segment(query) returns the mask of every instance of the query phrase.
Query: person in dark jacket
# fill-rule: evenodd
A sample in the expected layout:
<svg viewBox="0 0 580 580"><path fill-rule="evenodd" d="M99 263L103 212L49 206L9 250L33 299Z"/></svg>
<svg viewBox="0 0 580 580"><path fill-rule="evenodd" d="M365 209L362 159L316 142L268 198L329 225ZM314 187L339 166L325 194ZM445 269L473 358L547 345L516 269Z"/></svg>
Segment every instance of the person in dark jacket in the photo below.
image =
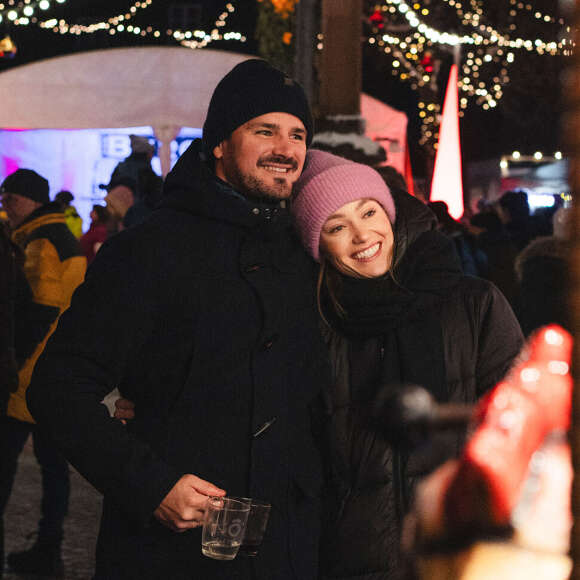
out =
<svg viewBox="0 0 580 580"><path fill-rule="evenodd" d="M72 464L105 496L97 552L95 579L314 580L317 574L320 488L322 484L322 465L311 430L311 405L328 379L327 351L319 331L315 297L315 268L294 231L286 204L312 138L311 112L301 86L262 60L251 59L236 66L220 82L212 95L202 139L194 141L166 178L163 204L143 223L112 236L99 251L35 371L27 399L35 419L49 430ZM270 519L258 557L222 562L201 555L201 527L208 496L225 494L258 498L272 503ZM100 400L115 387L136 404L136 419L127 426L111 418Z"/></svg>
<svg viewBox="0 0 580 580"><path fill-rule="evenodd" d="M460 435L434 435L428 444L411 451L387 442L372 420L372 409L397 385L409 383L424 386L438 402L472 403L504 376L522 344L521 330L508 303L495 286L485 280L463 275L452 241L434 229L436 221L430 210L407 193L389 189L375 170L320 151L308 151L304 172L294 187L293 210L304 244L315 260L320 262L319 303L331 356L333 386L325 395L328 485L325 491L320 579L391 580L401 572L399 545L402 519L410 503L414 481L460 450Z"/></svg>
<svg viewBox="0 0 580 580"><path fill-rule="evenodd" d="M570 238L571 208L559 208L553 216L553 235L539 237L531 241L517 257L515 263L515 269L519 283L518 299L515 310L525 336L529 336L534 330L551 323L559 324L568 330L572 330L572 314L568 298L570 287L570 275L569 258L573 250Z"/></svg>
<svg viewBox="0 0 580 580"><path fill-rule="evenodd" d="M513 307L517 301L518 284L514 264L519 251L518 247L493 207L486 211L480 212L471 218L468 229L475 237L478 247L486 256L487 265L484 277L498 287Z"/></svg>
<svg viewBox="0 0 580 580"><path fill-rule="evenodd" d="M5 415L9 394L15 391L18 385L18 374L15 355L14 338L14 328L15 322L14 317L17 288L17 275L18 271L15 248L9 236L7 227L0 220L0 415Z"/></svg>
<svg viewBox="0 0 580 580"><path fill-rule="evenodd" d="M487 272L487 258L485 254L478 246L475 238L463 224L452 217L449 213L447 204L443 201L428 202L428 206L435 215L438 223L437 229L453 241L460 260L463 273L468 275L484 277Z"/></svg>
<svg viewBox="0 0 580 580"><path fill-rule="evenodd" d="M496 205L496 210L510 237L520 252L532 240L532 225L530 219L530 211L527 194L522 190L505 192L499 199Z"/></svg>

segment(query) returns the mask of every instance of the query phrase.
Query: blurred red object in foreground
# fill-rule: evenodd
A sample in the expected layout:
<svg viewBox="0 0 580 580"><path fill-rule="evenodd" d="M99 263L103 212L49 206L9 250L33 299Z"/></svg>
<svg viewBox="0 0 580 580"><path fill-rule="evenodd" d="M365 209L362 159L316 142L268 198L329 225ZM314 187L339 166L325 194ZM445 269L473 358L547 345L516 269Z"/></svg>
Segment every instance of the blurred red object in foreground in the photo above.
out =
<svg viewBox="0 0 580 580"><path fill-rule="evenodd" d="M572 337L560 327L552 325L541 329L531 337L521 357L505 379L500 383L480 402L475 411L475 430L466 444L456 476L449 486L445 501L445 514L449 525L460 529L467 526L472 529L474 524L489 527L510 526L512 513L520 499L534 453L539 450L547 437L565 433L570 425L572 382L569 372L572 343Z"/></svg>
<svg viewBox="0 0 580 580"><path fill-rule="evenodd" d="M572 389L572 381L569 371L573 337L559 326L551 325L539 330L531 337L509 373L475 408L470 437L459 460L445 464L418 487L415 512L422 541L445 538L475 539L496 530L510 533L513 542L520 546L560 554L567 553L572 522L570 504L572 473L570 450L565 436L570 424Z"/></svg>

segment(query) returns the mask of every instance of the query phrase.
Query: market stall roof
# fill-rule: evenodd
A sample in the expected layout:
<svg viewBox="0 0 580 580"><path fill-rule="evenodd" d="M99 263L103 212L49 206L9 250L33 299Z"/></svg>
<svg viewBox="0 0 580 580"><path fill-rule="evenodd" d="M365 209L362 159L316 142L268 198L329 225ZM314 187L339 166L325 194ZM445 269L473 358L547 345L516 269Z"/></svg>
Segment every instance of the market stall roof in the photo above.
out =
<svg viewBox="0 0 580 580"><path fill-rule="evenodd" d="M139 47L108 49L79 53L40 61L14 68L0 74L0 128L39 129L51 128L64 129L113 128L121 127L150 126L155 127L178 126L202 127L211 95L219 80L236 64L251 57L242 54L205 49L195 50L179 47Z"/></svg>

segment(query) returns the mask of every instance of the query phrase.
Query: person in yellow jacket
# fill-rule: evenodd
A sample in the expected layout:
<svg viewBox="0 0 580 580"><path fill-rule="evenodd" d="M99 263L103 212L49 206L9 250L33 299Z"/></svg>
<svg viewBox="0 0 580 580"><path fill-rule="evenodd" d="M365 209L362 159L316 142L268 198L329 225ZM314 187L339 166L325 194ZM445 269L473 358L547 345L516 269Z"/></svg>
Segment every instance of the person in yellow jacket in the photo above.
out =
<svg viewBox="0 0 580 580"><path fill-rule="evenodd" d="M65 215L57 202L50 203L48 181L32 170L20 169L5 178L0 188L1 201L12 230L12 240L24 253L24 273L30 288L30 297L16 311L15 349L18 368L18 389L9 396L6 414L0 418L0 517L4 512L16 473L18 457L28 437L32 434L35 455L41 467L43 492L41 514L36 542L30 549L7 555L9 569L22 574L60 575L63 571L61 552L64 518L68 509L69 481L68 464L46 434L36 427L26 405L25 395L34 366L48 339L56 327L60 315L68 306L74 291L84 278L86 263L78 241L67 226ZM3 565L3 525L0 520L0 578Z"/></svg>
<svg viewBox="0 0 580 580"><path fill-rule="evenodd" d="M54 201L58 203L64 213L67 225L76 238L79 240L83 233L82 227L84 222L71 202L75 199L72 193L66 190L62 190L56 194Z"/></svg>

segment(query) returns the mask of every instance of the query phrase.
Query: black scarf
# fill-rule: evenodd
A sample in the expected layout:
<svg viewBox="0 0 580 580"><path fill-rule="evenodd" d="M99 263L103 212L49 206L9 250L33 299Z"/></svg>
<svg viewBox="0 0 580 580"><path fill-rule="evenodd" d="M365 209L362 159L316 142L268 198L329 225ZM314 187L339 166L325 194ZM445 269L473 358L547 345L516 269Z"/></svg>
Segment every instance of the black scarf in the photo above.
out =
<svg viewBox="0 0 580 580"><path fill-rule="evenodd" d="M449 290L458 283L462 275L460 264L451 241L437 231L427 231L419 235L409 246L401 257L397 259L393 272L379 278L354 278L343 275L339 276L337 294L338 301L345 311L344 316L340 315L332 305L326 289L322 293L322 305L324 314L331 326L346 336L362 338L381 335L423 315L434 308L449 295Z"/></svg>

